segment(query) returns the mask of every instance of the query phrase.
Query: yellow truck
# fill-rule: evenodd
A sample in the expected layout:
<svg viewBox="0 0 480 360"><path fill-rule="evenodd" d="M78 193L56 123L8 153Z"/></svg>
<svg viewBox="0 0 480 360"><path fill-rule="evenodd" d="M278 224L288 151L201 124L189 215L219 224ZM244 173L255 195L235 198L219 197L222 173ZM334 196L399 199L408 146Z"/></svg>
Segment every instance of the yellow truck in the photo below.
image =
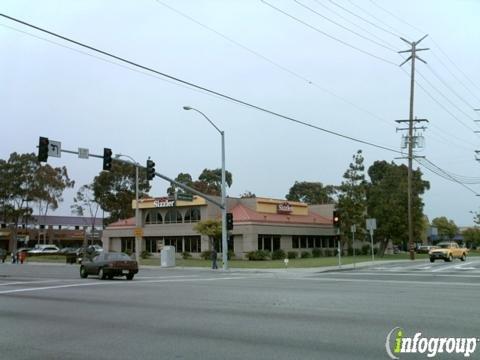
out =
<svg viewBox="0 0 480 360"><path fill-rule="evenodd" d="M462 261L465 261L468 253L468 249L461 247L455 242L442 242L437 244L437 248L430 250L429 253L430 262L434 263L433 262L438 259L442 259L445 261L450 262L454 260L452 259L458 258Z"/></svg>

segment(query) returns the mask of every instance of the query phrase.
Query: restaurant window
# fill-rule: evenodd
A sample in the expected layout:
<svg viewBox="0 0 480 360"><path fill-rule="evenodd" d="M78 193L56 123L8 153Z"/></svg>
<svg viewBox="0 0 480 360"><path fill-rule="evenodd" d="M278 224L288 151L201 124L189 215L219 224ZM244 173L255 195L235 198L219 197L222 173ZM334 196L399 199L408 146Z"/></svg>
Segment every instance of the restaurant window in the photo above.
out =
<svg viewBox="0 0 480 360"><path fill-rule="evenodd" d="M121 241L121 251L124 252L131 253L135 252L135 238L131 237L133 238L122 238Z"/></svg>
<svg viewBox="0 0 480 360"><path fill-rule="evenodd" d="M174 223L182 223L182 216L178 210L174 209L170 209L165 216L165 221L164 219L165 224Z"/></svg>
<svg viewBox="0 0 480 360"><path fill-rule="evenodd" d="M299 248L299 237L297 236L292 236L292 248Z"/></svg>
<svg viewBox="0 0 480 360"><path fill-rule="evenodd" d="M183 252L182 243L182 238L180 237L165 237L164 240L164 245L167 246L174 246L176 252Z"/></svg>
<svg viewBox="0 0 480 360"><path fill-rule="evenodd" d="M187 209L186 214L185 212L184 222L187 223L199 222L201 219L200 210L197 208L190 208L192 209Z"/></svg>
<svg viewBox="0 0 480 360"><path fill-rule="evenodd" d="M184 238L184 251L187 252L193 253L197 253L201 252L201 240L200 236L187 236L185 237Z"/></svg>
<svg viewBox="0 0 480 360"><path fill-rule="evenodd" d="M162 224L163 222L162 216L159 210L155 210L151 211L148 211L145 217L145 224Z"/></svg>
<svg viewBox="0 0 480 360"><path fill-rule="evenodd" d="M263 250L271 252L272 251L280 249L280 236L268 235L258 235L258 250Z"/></svg>
<svg viewBox="0 0 480 360"><path fill-rule="evenodd" d="M330 237L329 240L329 247L331 248L335 248L335 239L334 237Z"/></svg>
<svg viewBox="0 0 480 360"><path fill-rule="evenodd" d="M308 236L308 248L313 248L315 247L314 240L315 240L313 236Z"/></svg>
<svg viewBox="0 0 480 360"><path fill-rule="evenodd" d="M157 242L158 238L146 238L145 241L145 250L149 253L154 253L158 252Z"/></svg>
<svg viewBox="0 0 480 360"><path fill-rule="evenodd" d="M307 248L307 237L305 236L301 236L300 241L300 247L304 249Z"/></svg>
<svg viewBox="0 0 480 360"><path fill-rule="evenodd" d="M315 237L315 248L321 248L322 246L322 244L321 237L317 237L319 236Z"/></svg>

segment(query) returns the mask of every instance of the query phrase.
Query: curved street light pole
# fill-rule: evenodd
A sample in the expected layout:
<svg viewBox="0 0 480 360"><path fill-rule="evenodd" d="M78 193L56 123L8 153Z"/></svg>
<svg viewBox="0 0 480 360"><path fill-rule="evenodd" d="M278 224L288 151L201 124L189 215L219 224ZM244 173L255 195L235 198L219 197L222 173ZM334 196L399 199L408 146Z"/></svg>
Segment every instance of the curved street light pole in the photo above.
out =
<svg viewBox="0 0 480 360"><path fill-rule="evenodd" d="M125 157L129 159L134 163L136 170L136 176L135 180L136 188L136 198L135 221L135 225L136 229L135 234L135 255L137 263L140 264L141 237L138 234L138 229L140 225L140 217L138 204L139 202L139 163L129 155L121 154L116 154L115 158Z"/></svg>
<svg viewBox="0 0 480 360"><path fill-rule="evenodd" d="M220 133L221 137L222 166L221 169L221 200L222 208L221 206L222 214L222 254L223 270L228 270L228 249L227 238L226 215L227 211L226 204L226 195L225 172L225 143L224 138L225 136L224 131L220 130L204 113L194 108L188 106L184 106L183 109L186 110L194 110L200 114Z"/></svg>

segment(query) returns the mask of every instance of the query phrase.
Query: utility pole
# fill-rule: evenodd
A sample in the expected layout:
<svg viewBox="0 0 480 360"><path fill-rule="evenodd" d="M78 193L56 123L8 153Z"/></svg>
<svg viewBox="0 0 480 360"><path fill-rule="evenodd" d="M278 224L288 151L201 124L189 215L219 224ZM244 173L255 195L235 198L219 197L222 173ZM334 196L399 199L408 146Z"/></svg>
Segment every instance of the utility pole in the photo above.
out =
<svg viewBox="0 0 480 360"><path fill-rule="evenodd" d="M411 53L410 55L400 66L411 60L411 73L410 96L410 100L408 136L408 223L409 245L410 256L411 260L415 260L414 245L413 228L412 205L412 172L413 150L413 133L414 111L414 93L415 71L415 59L417 59L425 63L427 62L417 56L416 52L421 51L428 50L428 48L420 49L416 46L429 35L426 35L416 42L411 42L401 37L399 38L411 46L410 50L399 51L399 53Z"/></svg>

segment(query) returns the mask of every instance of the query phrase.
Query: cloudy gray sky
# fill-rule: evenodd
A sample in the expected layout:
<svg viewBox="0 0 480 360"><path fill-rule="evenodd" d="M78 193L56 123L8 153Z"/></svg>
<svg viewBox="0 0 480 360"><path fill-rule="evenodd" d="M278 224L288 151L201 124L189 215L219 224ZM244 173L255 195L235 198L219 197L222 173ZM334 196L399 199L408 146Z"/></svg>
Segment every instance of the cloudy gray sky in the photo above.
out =
<svg viewBox="0 0 480 360"><path fill-rule="evenodd" d="M409 48L398 36L414 41L429 33L420 46L432 49L419 54L429 65L418 62L415 115L430 121L424 134L425 147L416 152L443 170L442 177L421 167L432 188L424 197L428 217L446 216L462 226L472 224L472 211L478 211L480 185L467 184L468 189L452 179L468 183L480 180L479 163L475 160L474 151L479 149L475 108L480 108L480 27L478 23L480 1L454 0L391 1L377 0L267 0L278 10L259 0L191 0L113 0L51 1L1 0L1 12L190 82L313 125L399 151L403 132L396 132L396 119L407 119L409 108L409 65L397 66L404 60L395 52ZM156 163L156 171L174 178L180 172L190 172L195 179L204 168L220 167L220 135L198 113L181 110L186 104L202 111L226 133L226 168L233 173L234 184L227 192L235 197L247 190L261 196L283 198L295 181L319 181L325 184L339 184L353 154L362 148L367 167L377 160L404 162L398 153L354 142L231 102L145 72L0 17L0 89L2 135L0 157L5 159L13 152L35 152L39 135L60 141L64 149L88 148L91 153L101 154L104 147L129 155L143 164L149 155ZM64 153L60 159L50 158L49 163L54 166L65 165L78 186L91 182L102 168L101 159L84 160ZM152 194L159 196L165 193L168 183L155 179ZM74 192L65 193L65 204L59 212L67 215Z"/></svg>

